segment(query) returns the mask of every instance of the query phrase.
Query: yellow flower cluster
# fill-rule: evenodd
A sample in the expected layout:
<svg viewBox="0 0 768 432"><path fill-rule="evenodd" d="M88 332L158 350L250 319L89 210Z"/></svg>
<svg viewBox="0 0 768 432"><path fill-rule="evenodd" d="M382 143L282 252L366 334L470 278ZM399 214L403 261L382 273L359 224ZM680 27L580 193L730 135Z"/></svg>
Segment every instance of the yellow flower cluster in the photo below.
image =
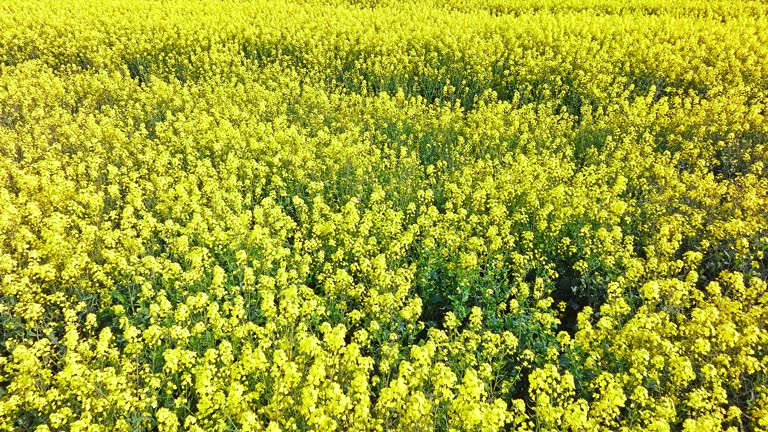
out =
<svg viewBox="0 0 768 432"><path fill-rule="evenodd" d="M0 431L333 431L561 431L768 431L768 5L758 1L566 0L255 0L251 1L11 0L0 3Z"/></svg>

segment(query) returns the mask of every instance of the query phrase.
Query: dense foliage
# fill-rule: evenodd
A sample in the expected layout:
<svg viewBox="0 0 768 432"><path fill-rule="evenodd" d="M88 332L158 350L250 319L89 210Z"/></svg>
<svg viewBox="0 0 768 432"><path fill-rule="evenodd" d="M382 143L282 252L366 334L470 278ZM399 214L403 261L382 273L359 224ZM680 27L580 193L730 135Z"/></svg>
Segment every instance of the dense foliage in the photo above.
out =
<svg viewBox="0 0 768 432"><path fill-rule="evenodd" d="M415 431L548 430L767 431L768 419L768 3L755 1L489 0L293 1L11 0L0 3L0 430L218 430L392 430Z"/></svg>

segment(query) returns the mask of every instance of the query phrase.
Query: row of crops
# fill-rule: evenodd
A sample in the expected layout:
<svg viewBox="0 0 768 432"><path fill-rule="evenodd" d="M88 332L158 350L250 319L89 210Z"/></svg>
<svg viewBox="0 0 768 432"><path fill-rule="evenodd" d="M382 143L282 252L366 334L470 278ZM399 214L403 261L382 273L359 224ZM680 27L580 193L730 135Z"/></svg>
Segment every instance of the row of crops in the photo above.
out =
<svg viewBox="0 0 768 432"><path fill-rule="evenodd" d="M327 1L11 0L0 3L0 431L292 431L296 430L421 431L768 431L768 3L755 1L485 0Z"/></svg>

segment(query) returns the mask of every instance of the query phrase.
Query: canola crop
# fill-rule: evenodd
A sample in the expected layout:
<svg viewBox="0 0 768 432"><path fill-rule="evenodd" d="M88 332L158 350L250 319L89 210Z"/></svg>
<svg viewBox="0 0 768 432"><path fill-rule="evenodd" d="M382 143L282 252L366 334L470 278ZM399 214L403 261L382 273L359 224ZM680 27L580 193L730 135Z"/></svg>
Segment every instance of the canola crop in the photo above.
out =
<svg viewBox="0 0 768 432"><path fill-rule="evenodd" d="M568 0L339 0L159 1L11 0L0 3L0 431L385 431L768 431L768 4L760 1Z"/></svg>

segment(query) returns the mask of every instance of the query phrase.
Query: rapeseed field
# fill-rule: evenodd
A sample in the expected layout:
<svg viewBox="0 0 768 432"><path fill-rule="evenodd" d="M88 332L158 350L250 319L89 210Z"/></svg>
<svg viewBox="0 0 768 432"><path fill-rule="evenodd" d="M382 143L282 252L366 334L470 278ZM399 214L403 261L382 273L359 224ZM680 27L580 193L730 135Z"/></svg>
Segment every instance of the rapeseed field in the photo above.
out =
<svg viewBox="0 0 768 432"><path fill-rule="evenodd" d="M32 431L768 431L768 4L763 1L633 0L7 0L0 3L0 431Z"/></svg>

